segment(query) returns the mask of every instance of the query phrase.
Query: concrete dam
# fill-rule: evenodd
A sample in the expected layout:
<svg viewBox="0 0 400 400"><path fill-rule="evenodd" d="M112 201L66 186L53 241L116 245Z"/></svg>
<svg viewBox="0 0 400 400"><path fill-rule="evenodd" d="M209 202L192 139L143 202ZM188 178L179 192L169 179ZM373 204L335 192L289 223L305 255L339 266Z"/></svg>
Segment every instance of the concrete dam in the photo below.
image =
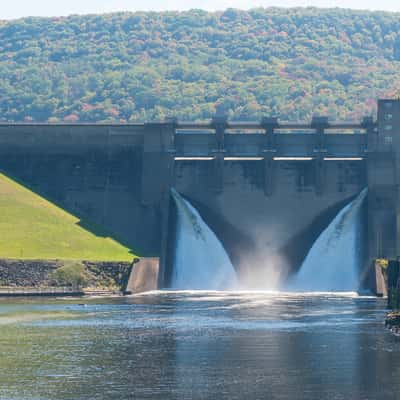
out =
<svg viewBox="0 0 400 400"><path fill-rule="evenodd" d="M377 118L367 117L357 123L331 123L326 117L314 117L310 123L281 123L277 118L265 118L258 122L230 122L222 116L205 123L188 123L172 120L161 123L127 124L85 124L63 125L35 124L0 124L0 170L6 174L84 220L106 227L107 232L141 256L159 258L158 288L171 286L176 240L177 207L171 196L172 188L193 206L222 243L241 281L248 287L272 286L287 279L298 271L314 243L345 206L356 199L363 190L368 189L361 211L363 216L361 231L363 253L359 276L361 286L379 292L376 280L374 260L383 257L395 259L399 256L400 215L399 210L400 100L379 100Z"/></svg>

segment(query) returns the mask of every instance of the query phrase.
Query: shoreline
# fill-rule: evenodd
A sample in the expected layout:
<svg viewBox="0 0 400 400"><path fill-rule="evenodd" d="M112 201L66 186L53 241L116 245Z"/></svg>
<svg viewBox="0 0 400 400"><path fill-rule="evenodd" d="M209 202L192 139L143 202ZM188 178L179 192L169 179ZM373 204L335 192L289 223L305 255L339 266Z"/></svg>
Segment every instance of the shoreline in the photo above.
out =
<svg viewBox="0 0 400 400"><path fill-rule="evenodd" d="M132 263L119 261L94 261L42 260L4 259L0 258L0 298L31 297L79 297L97 295L111 295L122 293L126 290L132 269Z"/></svg>
<svg viewBox="0 0 400 400"><path fill-rule="evenodd" d="M31 298L36 297L34 298L43 297L51 298L62 297L82 297L86 295L82 292L69 292L64 293L60 292L57 293L53 292L31 293L21 292L17 292L15 293L0 293L0 298L20 298L24 297Z"/></svg>
<svg viewBox="0 0 400 400"><path fill-rule="evenodd" d="M82 289L80 290L66 290L62 288L15 288L10 289L8 288L5 290L0 287L0 299L13 298L38 298L42 297L51 298L66 298L64 297L73 298L85 298L83 297L92 298L102 298L119 297L123 297L129 293L123 291L115 290L95 290L91 289L87 290Z"/></svg>

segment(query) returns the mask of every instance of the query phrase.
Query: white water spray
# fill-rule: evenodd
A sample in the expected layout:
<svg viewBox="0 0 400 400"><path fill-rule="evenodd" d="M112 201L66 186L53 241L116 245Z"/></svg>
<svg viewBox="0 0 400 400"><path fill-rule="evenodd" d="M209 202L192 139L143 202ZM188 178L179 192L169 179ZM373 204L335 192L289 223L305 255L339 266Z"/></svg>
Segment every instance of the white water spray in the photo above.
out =
<svg viewBox="0 0 400 400"><path fill-rule="evenodd" d="M362 258L360 247L361 235L362 205L367 193L367 189L364 189L356 199L342 209L331 223L321 234L312 247L303 263L299 272L291 284L291 289L303 291L357 291L359 288L360 265Z"/></svg>
<svg viewBox="0 0 400 400"><path fill-rule="evenodd" d="M182 198L176 190L172 189L172 194L176 204L177 210L177 221L176 238L175 261L172 276L171 286L175 289L197 289L220 290L238 288L238 283L236 273L228 256L223 246L214 233L207 225L201 217L197 210L186 200Z"/></svg>

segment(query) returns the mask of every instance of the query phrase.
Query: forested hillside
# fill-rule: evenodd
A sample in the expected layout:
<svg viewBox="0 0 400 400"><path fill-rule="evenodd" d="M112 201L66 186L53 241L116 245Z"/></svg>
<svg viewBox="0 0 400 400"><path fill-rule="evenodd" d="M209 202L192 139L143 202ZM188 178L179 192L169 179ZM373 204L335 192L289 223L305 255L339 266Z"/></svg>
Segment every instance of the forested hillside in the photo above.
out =
<svg viewBox="0 0 400 400"><path fill-rule="evenodd" d="M109 121L131 122L149 120L160 120L174 115L182 119L205 119L218 112L224 112L234 119L254 119L266 115L280 115L283 120L308 119L313 113L330 115L331 119L354 119L373 112L377 96L397 96L400 92L400 14L343 10L297 9L228 10L217 14L202 11L151 13L126 13L58 18L33 18L0 22L0 121L90 122Z"/></svg>

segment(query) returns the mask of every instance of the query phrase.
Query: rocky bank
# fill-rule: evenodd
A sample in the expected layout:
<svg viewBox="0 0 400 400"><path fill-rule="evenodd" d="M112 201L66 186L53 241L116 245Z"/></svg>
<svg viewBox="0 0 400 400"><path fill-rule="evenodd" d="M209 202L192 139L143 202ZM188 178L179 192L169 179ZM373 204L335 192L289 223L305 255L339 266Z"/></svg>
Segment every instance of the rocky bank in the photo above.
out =
<svg viewBox="0 0 400 400"><path fill-rule="evenodd" d="M65 280L69 278L60 279L59 271L70 265L78 267L84 277L84 282L81 286L97 289L125 290L128 282L132 266L130 262L103 262L81 261L45 260L26 260L0 259L0 287L22 288L27 287L34 287L41 288L63 286L72 286L74 283L69 275L70 282Z"/></svg>

